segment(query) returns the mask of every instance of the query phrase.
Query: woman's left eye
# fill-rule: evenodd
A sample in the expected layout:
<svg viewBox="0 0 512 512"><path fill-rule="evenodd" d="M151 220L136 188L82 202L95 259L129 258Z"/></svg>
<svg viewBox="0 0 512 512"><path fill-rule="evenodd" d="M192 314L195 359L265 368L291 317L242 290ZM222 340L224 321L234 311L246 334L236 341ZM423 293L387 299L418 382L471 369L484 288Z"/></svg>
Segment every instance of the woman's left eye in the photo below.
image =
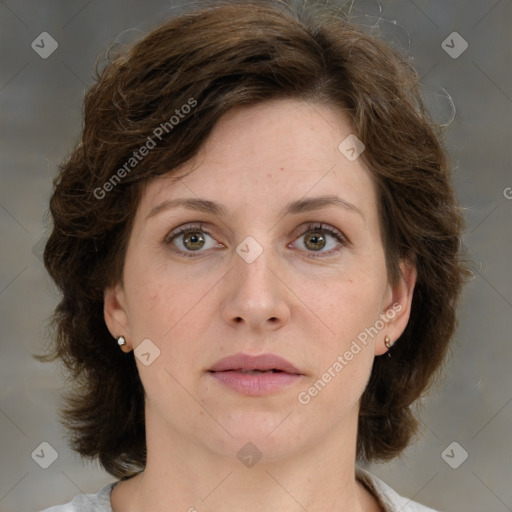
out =
<svg viewBox="0 0 512 512"><path fill-rule="evenodd" d="M314 225L310 224L305 231L296 239L301 241L301 248L311 253L316 253L323 255L327 255L337 251L337 246L345 246L348 244L347 240L342 233L331 227L320 224ZM310 254L315 257L317 256L314 254Z"/></svg>

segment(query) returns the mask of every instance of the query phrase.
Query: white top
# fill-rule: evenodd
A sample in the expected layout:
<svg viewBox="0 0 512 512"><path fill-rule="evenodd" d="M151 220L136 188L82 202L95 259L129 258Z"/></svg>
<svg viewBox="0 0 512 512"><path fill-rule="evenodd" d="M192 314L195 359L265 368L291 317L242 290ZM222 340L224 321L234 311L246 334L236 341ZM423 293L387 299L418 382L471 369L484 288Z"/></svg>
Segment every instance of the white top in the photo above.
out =
<svg viewBox="0 0 512 512"><path fill-rule="evenodd" d="M436 512L436 511L401 496L377 477L362 468L356 467L356 473L357 479L363 483L376 497L385 512ZM113 482L105 486L95 494L82 494L77 496L69 503L48 508L40 512L113 512L111 505L110 497L113 487L119 482Z"/></svg>

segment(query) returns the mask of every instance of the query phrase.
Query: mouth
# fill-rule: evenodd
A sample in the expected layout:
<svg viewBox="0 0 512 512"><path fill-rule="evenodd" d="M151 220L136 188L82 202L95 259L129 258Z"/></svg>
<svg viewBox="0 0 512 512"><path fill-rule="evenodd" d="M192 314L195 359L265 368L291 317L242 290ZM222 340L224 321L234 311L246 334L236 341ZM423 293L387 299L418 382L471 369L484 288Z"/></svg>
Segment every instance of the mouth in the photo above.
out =
<svg viewBox="0 0 512 512"><path fill-rule="evenodd" d="M219 372L234 371L246 374L271 373L285 373L297 375L302 374L295 366L285 359L274 354L265 354L254 356L242 353L238 353L218 361L207 371L212 372Z"/></svg>
<svg viewBox="0 0 512 512"><path fill-rule="evenodd" d="M252 370L244 369L238 369L236 370L226 370L229 371L236 371L244 374L253 375L269 373L287 373L280 370L274 369L264 370L260 370L256 369Z"/></svg>
<svg viewBox="0 0 512 512"><path fill-rule="evenodd" d="M220 360L208 371L214 379L230 389L242 394L252 396L260 396L275 393L290 385L300 379L303 375L297 368L288 361L274 354L265 354L258 356L251 356L247 354L239 353Z"/></svg>

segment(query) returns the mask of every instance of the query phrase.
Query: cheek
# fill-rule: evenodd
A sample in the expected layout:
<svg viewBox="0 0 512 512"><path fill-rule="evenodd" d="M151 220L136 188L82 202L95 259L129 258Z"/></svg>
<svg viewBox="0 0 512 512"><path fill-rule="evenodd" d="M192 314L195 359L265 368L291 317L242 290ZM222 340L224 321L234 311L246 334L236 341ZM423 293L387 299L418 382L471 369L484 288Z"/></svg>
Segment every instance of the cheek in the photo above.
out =
<svg viewBox="0 0 512 512"><path fill-rule="evenodd" d="M325 339L327 345L334 350L340 350L377 321L381 312L382 302L382 296L386 287L385 276L374 271L370 272L363 272L354 270L344 276L323 283L318 292L313 296L309 293L308 304L313 312L329 327L330 336Z"/></svg>
<svg viewBox="0 0 512 512"><path fill-rule="evenodd" d="M133 336L137 339L149 338L160 339L162 335L164 323L168 325L172 320L174 308L171 299L176 288L168 278L169 269L166 265L155 264L154 258L145 258L139 252L135 251L127 254L124 271L124 285L126 290L128 319Z"/></svg>
<svg viewBox="0 0 512 512"><path fill-rule="evenodd" d="M330 300L324 302L320 314L332 331L329 335L320 338L321 349L311 353L310 360L314 361L315 373L304 388L298 398L300 404L306 405L309 412L318 411L318 415L325 415L326 410L333 421L341 420L358 402L367 384L372 368L374 357L375 332L372 328L378 320L381 312L379 296L376 292L378 287L373 280L372 286L364 286L356 278L326 288L326 296L330 296Z"/></svg>
<svg viewBox="0 0 512 512"><path fill-rule="evenodd" d="M213 307L209 300L208 293L215 285L219 277L204 275L198 276L187 272L167 262L162 262L160 258L144 258L133 255L131 259L127 259L125 270L125 284L128 300L128 313L131 330L136 340L147 338L154 339L157 344L163 348L169 345L171 339L174 345L182 339L190 340L193 331L200 328L201 319L206 319L208 309ZM190 347L191 343L185 343L185 348Z"/></svg>

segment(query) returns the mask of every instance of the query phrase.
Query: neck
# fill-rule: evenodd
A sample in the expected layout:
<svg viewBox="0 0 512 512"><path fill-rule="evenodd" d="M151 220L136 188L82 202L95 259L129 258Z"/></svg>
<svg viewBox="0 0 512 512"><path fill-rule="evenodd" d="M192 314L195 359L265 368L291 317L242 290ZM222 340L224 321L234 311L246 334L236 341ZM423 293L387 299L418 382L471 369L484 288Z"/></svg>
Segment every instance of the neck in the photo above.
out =
<svg viewBox="0 0 512 512"><path fill-rule="evenodd" d="M221 453L223 448L207 449L196 440L177 435L147 418L149 424L147 442L148 454L145 472L115 486L112 496L113 512L123 511L154 512L173 510L192 512L231 512L236 509L251 512L266 510L279 510L283 512L314 512L328 510L358 512L379 510L375 500L355 478L355 460L356 420L331 431L332 435L287 456L267 457L265 453L273 453L269 441L264 447L261 459L254 464L254 459L245 458L246 465L236 457ZM248 446L244 455L255 455ZM243 446L247 441L239 441L235 446Z"/></svg>

